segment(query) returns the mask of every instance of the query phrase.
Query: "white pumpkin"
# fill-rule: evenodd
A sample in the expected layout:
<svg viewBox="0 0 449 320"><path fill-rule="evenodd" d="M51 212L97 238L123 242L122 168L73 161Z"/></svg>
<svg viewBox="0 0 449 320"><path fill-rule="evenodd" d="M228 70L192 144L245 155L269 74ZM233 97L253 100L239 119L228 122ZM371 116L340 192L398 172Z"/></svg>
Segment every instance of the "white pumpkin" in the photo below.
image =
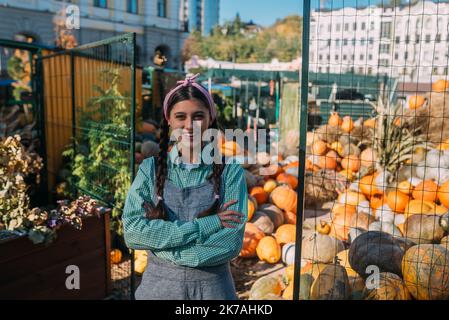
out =
<svg viewBox="0 0 449 320"><path fill-rule="evenodd" d="M393 223L389 222L386 222L376 221L372 223L371 223L369 227L368 231L381 231L389 234L395 237L402 237L402 233L401 232Z"/></svg>
<svg viewBox="0 0 449 320"><path fill-rule="evenodd" d="M423 180L417 177L410 177L408 180L413 187L415 187L423 181Z"/></svg>
<svg viewBox="0 0 449 320"><path fill-rule="evenodd" d="M391 176L391 173L387 171L381 171L383 172L379 172L375 179L376 187L385 193L386 189L388 185L388 182Z"/></svg>
<svg viewBox="0 0 449 320"><path fill-rule="evenodd" d="M394 225L398 226L399 225L404 223L406 219L404 214L395 214L394 221Z"/></svg>
<svg viewBox="0 0 449 320"><path fill-rule="evenodd" d="M382 222L388 222L393 223L395 215L395 214L392 210L388 205L389 204L385 204L380 207L376 209L375 214L376 219L377 219Z"/></svg>
<svg viewBox="0 0 449 320"><path fill-rule="evenodd" d="M295 243L293 242L289 243L286 243L282 248L282 253L281 258L282 256L282 261L287 265L293 265L295 260Z"/></svg>
<svg viewBox="0 0 449 320"><path fill-rule="evenodd" d="M371 215L373 215L372 209L368 200L364 200L366 201L362 201L357 205L356 209L358 213L362 213L361 212Z"/></svg>

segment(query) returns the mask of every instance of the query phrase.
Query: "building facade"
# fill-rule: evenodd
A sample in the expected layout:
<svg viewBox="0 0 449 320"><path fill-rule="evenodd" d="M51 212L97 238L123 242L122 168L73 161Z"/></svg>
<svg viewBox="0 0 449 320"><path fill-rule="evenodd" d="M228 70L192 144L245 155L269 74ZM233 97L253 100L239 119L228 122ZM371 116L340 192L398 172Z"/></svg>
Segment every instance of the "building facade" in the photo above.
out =
<svg viewBox="0 0 449 320"><path fill-rule="evenodd" d="M7 39L14 39L22 35L33 38L35 42L51 46L55 45L56 34L55 29L55 21L64 19L62 13L68 5L75 5L79 8L80 18L80 29L73 31L78 43L83 44L103 39L128 32L135 32L137 36L137 63L143 65L148 65L152 63L155 51L159 50L168 58L167 67L181 69L182 65L180 57L183 44L188 35L184 27L184 22L180 20L181 0L68 0L64 1L48 0L0 0L0 38Z"/></svg>
<svg viewBox="0 0 449 320"><path fill-rule="evenodd" d="M378 75L386 74L390 76L397 77L399 82L432 82L439 79L448 79L449 72L449 2L444 2L421 1L412 6L405 6L386 8L372 6L365 8L352 8L348 7L336 10L321 10L313 11L311 15L310 44L310 70L314 72L339 73L353 72L357 74Z"/></svg>
<svg viewBox="0 0 449 320"><path fill-rule="evenodd" d="M209 35L212 30L215 26L219 24L219 0L181 0L181 15L180 20L185 21L185 26L188 31L198 30L204 35Z"/></svg>

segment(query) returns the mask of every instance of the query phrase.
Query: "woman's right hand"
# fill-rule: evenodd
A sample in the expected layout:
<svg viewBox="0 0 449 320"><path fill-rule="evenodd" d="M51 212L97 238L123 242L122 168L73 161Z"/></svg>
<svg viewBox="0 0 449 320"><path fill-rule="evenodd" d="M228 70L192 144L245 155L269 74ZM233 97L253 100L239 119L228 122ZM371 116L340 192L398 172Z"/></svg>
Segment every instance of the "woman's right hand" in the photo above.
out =
<svg viewBox="0 0 449 320"><path fill-rule="evenodd" d="M227 210L228 207L238 202L237 200L232 200L224 204L217 214L219 217L221 221L223 227L228 228L237 228L228 222L233 221L237 223L242 223L241 218L242 216L243 218L243 214L237 211L231 210Z"/></svg>

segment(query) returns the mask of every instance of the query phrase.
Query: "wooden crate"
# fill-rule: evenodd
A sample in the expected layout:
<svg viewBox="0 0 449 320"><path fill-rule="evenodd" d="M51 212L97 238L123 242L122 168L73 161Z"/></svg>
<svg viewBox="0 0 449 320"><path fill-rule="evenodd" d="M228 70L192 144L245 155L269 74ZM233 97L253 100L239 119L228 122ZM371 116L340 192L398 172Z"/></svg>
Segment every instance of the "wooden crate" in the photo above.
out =
<svg viewBox="0 0 449 320"><path fill-rule="evenodd" d="M12 239L7 239L0 242L0 299L103 299L109 296L111 291L109 212L98 217L89 217L84 219L82 230L77 230L69 225L65 225L57 231L57 239L49 245L39 244L35 245L26 237L19 237ZM80 281L80 289L69 290L66 286L66 279L71 275L66 273L66 268L71 265L79 267Z"/></svg>

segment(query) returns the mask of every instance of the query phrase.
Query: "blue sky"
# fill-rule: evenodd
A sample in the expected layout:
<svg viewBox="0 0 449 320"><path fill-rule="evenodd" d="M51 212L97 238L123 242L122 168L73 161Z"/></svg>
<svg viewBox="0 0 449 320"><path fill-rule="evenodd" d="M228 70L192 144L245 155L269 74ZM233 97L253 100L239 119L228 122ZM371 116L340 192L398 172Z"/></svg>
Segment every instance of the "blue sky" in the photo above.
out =
<svg viewBox="0 0 449 320"><path fill-rule="evenodd" d="M243 20L246 21L252 20L256 23L266 26L273 24L277 18L281 18L287 16L287 15L298 14L302 15L302 0L220 0L220 24L227 20L232 20L238 12ZM327 6L333 6L333 8L347 6L366 6L370 4L387 3L388 0L327 0ZM311 0L312 7L318 7L320 2L319 0ZM445 1L440 0L441 3Z"/></svg>

